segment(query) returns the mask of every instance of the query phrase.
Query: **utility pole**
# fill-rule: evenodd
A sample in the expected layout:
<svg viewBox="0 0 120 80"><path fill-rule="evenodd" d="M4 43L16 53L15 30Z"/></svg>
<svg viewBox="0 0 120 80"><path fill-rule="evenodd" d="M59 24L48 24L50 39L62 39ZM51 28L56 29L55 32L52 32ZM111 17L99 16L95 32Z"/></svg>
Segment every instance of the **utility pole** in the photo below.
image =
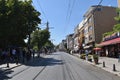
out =
<svg viewBox="0 0 120 80"><path fill-rule="evenodd" d="M49 22L47 20L46 26L46 28L49 32Z"/></svg>
<svg viewBox="0 0 120 80"><path fill-rule="evenodd" d="M50 31L48 30L50 29L54 29L54 27L49 27L49 22L47 20L46 26L46 30Z"/></svg>

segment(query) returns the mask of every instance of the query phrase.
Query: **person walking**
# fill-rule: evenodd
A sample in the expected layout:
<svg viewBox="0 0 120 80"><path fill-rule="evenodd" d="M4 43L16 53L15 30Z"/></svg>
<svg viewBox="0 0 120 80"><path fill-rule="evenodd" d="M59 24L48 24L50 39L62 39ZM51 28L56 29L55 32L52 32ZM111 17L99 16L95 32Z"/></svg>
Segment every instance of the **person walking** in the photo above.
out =
<svg viewBox="0 0 120 80"><path fill-rule="evenodd" d="M87 50L85 50L86 58L87 62L88 61L88 57L89 51Z"/></svg>
<svg viewBox="0 0 120 80"><path fill-rule="evenodd" d="M32 54L34 59L35 56L35 50L33 48L33 50Z"/></svg>
<svg viewBox="0 0 120 80"><path fill-rule="evenodd" d="M13 61L17 60L16 59L16 49L15 48L13 49L12 50Z"/></svg>
<svg viewBox="0 0 120 80"><path fill-rule="evenodd" d="M26 53L25 49L23 49L22 52L22 62L25 63Z"/></svg>
<svg viewBox="0 0 120 80"><path fill-rule="evenodd" d="M10 55L10 50L9 49L5 49L5 53L6 57L5 56L7 67L9 68Z"/></svg>

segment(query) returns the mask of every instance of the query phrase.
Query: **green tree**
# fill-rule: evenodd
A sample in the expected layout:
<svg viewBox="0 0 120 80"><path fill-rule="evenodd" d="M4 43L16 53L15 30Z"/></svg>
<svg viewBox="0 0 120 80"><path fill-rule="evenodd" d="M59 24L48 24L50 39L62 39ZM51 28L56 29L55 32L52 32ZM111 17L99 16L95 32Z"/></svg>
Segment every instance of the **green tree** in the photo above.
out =
<svg viewBox="0 0 120 80"><path fill-rule="evenodd" d="M40 49L46 44L46 41L47 43L50 37L50 32L48 30L44 29L45 30L35 30L32 34L32 38L31 36L32 40L31 38L31 43L34 47L35 46L37 45L39 50Z"/></svg>
<svg viewBox="0 0 120 80"><path fill-rule="evenodd" d="M28 36L30 34L35 30L37 25L41 22L41 19L39 18L40 14L38 11L36 11L32 5L32 0L23 0L25 1L21 0L0 0L0 47L4 47L10 45L21 45L21 47L24 43L24 38L25 40Z"/></svg>
<svg viewBox="0 0 120 80"><path fill-rule="evenodd" d="M115 26L114 24L113 31L116 32L120 32L120 9L118 7L117 10L116 10L118 14L119 15L115 17L115 20L118 22Z"/></svg>
<svg viewBox="0 0 120 80"><path fill-rule="evenodd" d="M53 49L55 47L53 43L49 40L45 43L45 45L43 46L50 48L48 49Z"/></svg>

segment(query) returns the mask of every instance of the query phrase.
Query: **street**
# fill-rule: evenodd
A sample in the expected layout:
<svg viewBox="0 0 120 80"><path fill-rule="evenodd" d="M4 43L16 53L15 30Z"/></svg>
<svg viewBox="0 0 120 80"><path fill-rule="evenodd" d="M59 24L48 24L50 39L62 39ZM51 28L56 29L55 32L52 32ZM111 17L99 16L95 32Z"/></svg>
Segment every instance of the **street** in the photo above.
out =
<svg viewBox="0 0 120 80"><path fill-rule="evenodd" d="M33 60L31 60L31 62L26 64L12 69L4 72L1 72L0 76L0 80L120 80L120 77L117 76L101 69L97 67L87 63L82 60L75 57L64 52L57 52L50 55L47 55L42 58L36 58Z"/></svg>

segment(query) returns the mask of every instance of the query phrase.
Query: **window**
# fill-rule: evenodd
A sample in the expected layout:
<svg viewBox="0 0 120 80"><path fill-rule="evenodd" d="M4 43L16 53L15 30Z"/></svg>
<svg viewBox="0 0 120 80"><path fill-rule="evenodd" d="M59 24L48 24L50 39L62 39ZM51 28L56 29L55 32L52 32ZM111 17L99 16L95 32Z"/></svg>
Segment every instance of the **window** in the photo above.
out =
<svg viewBox="0 0 120 80"><path fill-rule="evenodd" d="M93 39L91 34L90 36L89 34L89 40L92 40Z"/></svg>
<svg viewBox="0 0 120 80"><path fill-rule="evenodd" d="M92 18L91 17L88 19L88 23L91 23L92 22Z"/></svg>
<svg viewBox="0 0 120 80"><path fill-rule="evenodd" d="M98 6L97 9L97 11L102 11L102 6Z"/></svg>
<svg viewBox="0 0 120 80"><path fill-rule="evenodd" d="M88 29L88 31L92 31L93 27L91 25Z"/></svg>
<svg viewBox="0 0 120 80"><path fill-rule="evenodd" d="M87 34L88 32L88 30L86 29L84 29L84 34Z"/></svg>

